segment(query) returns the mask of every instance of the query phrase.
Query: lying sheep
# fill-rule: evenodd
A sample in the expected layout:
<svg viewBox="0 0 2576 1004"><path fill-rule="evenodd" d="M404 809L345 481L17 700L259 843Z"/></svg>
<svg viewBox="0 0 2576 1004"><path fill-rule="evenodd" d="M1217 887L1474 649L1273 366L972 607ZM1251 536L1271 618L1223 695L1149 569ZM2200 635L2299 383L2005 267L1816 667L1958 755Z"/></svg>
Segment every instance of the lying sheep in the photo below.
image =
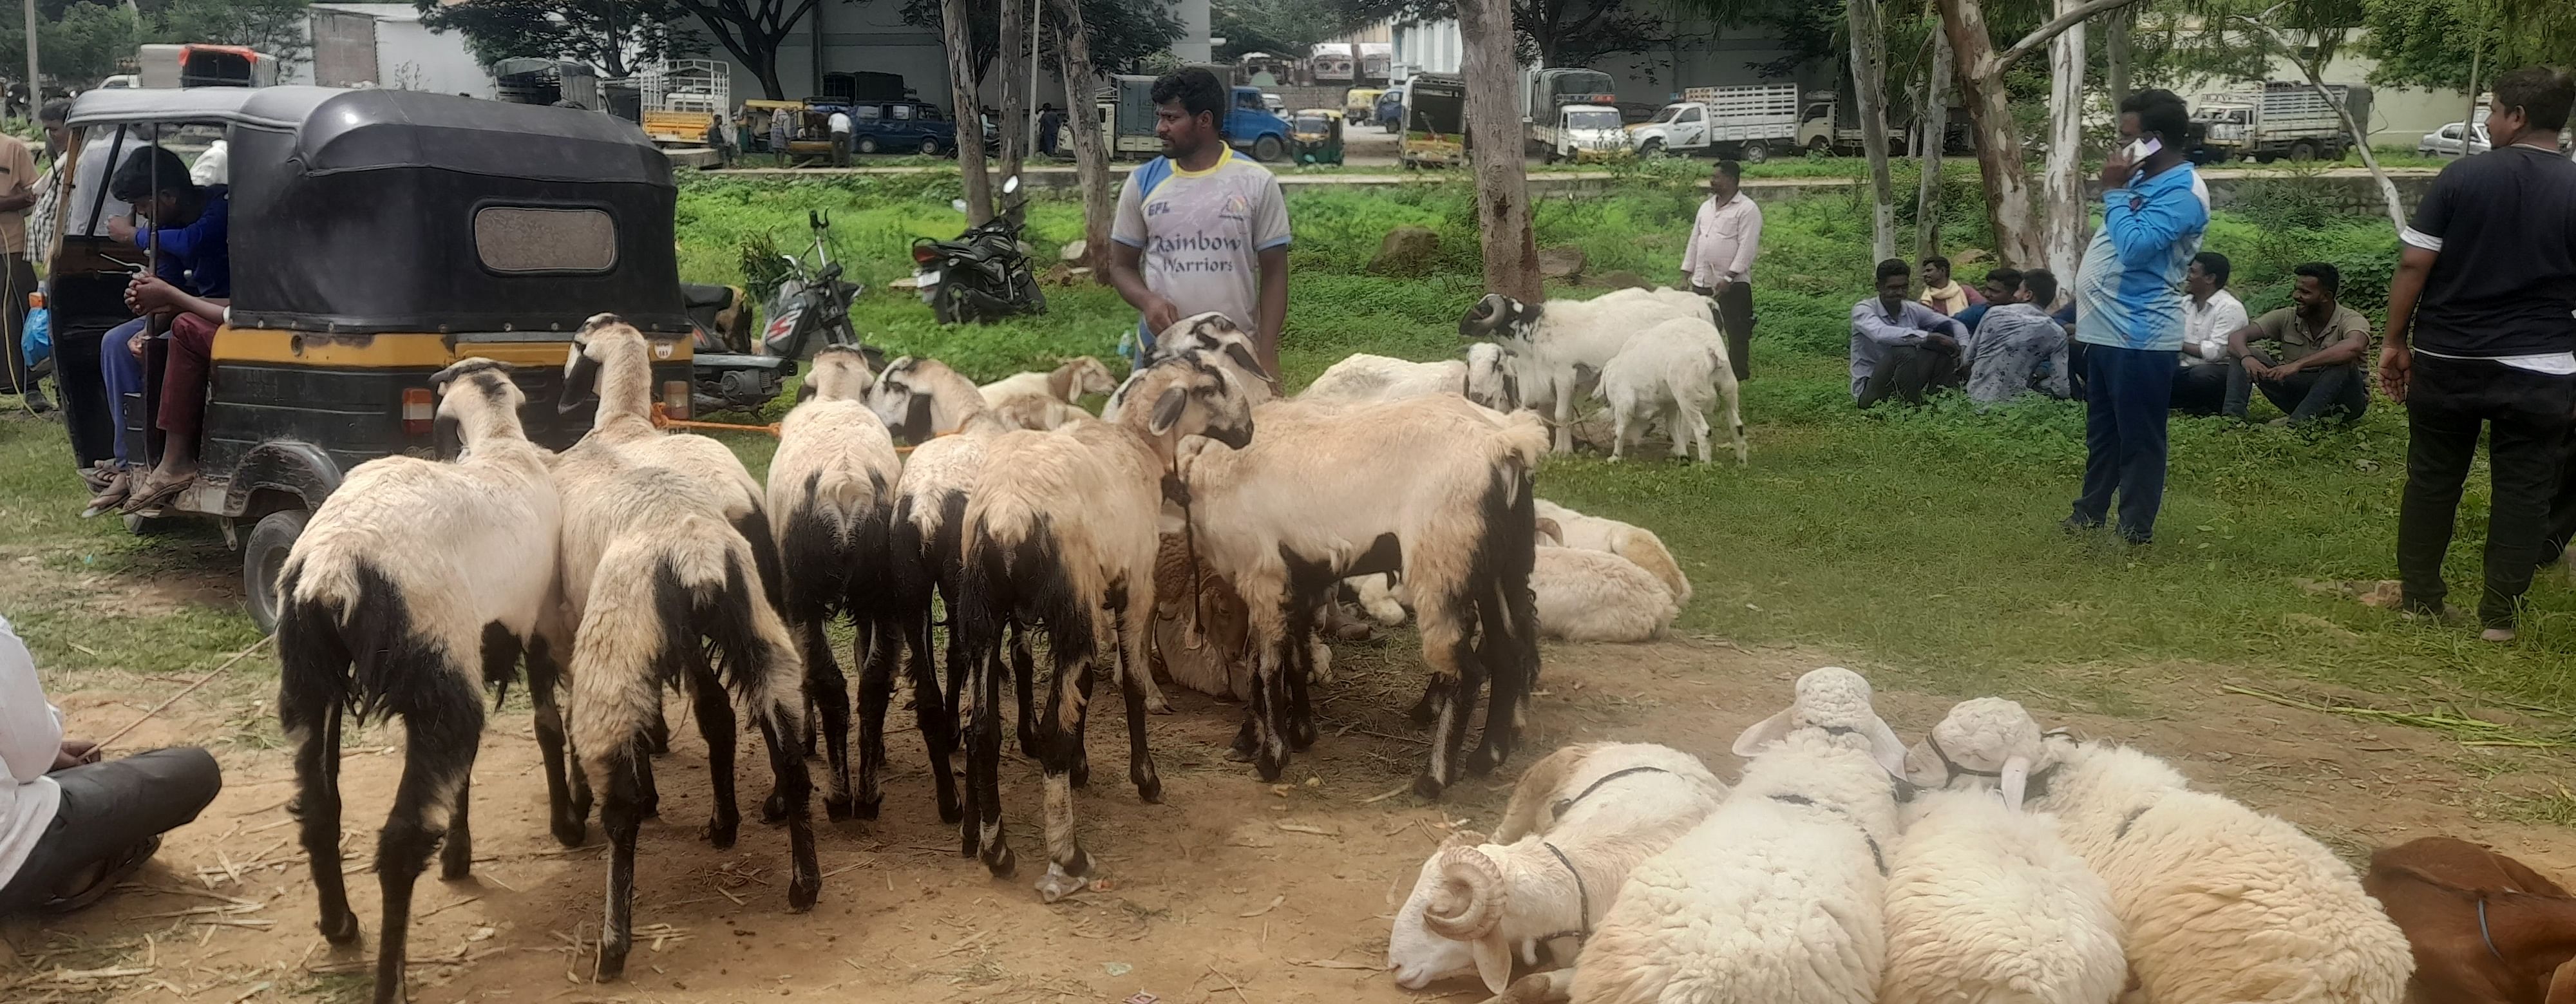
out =
<svg viewBox="0 0 2576 1004"><path fill-rule="evenodd" d="M1471 344L1463 359L1419 363L1378 355L1354 354L1332 365L1295 397L1304 401L1382 401L1455 392L1482 406L1508 412L1520 407L1516 375L1507 367L1505 351L1494 343Z"/></svg>
<svg viewBox="0 0 2576 1004"><path fill-rule="evenodd" d="M1966 702L1954 709L1909 763L1911 778L1921 785L1987 778L1979 764L1999 764L1991 781L2008 793L2027 783L2030 807L2057 815L2061 835L2106 883L2126 934L2129 967L2148 999L2156 1001L2298 1000L2358 1004L2394 1004L2402 999L2413 964L2404 936L2331 852L2290 824L2218 795L2193 790L2168 763L2130 748L2041 734L2018 704L2000 702Z"/></svg>
<svg viewBox="0 0 2576 1004"><path fill-rule="evenodd" d="M1941 1004L1971 1000L2019 1004L2108 1004L2120 994L2128 975L2118 924L2106 886L2059 838L2053 816L2019 811L1998 793L1985 790L1950 790L1922 793L1904 808L1905 831L1892 856L1886 899L1887 952L1878 1000L1882 1004Z"/></svg>
<svg viewBox="0 0 2576 1004"><path fill-rule="evenodd" d="M1563 748L1532 764L1515 785L1500 824L1490 839L1459 830L1426 860L1390 931L1387 965L1401 987L1419 990L1440 979L1477 974L1497 992L1510 974L1512 948L1529 960L1538 942L1563 932L1577 932L1611 905L1628 869L1645 856L1656 853L1714 808L1727 789L1696 757L1661 745L1590 742ZM1587 869L1580 891L1552 877L1542 837ZM1471 904L1480 896L1490 908L1478 911ZM1492 874L1505 877L1503 884L1486 881ZM1565 923L1579 913L1584 923Z"/></svg>
<svg viewBox="0 0 2576 1004"><path fill-rule="evenodd" d="M1543 545L1537 549L1530 579L1541 636L1558 640L1604 642L1641 642L1660 637L1680 612L1672 593L1650 573L1617 554Z"/></svg>
<svg viewBox="0 0 2576 1004"><path fill-rule="evenodd" d="M1086 356L1067 359L1050 372L1023 372L981 386L979 390L988 407L997 408L1015 398L1039 397L1071 405L1078 404L1082 396L1094 394L1105 395L1115 390L1117 383L1098 359Z"/></svg>
<svg viewBox="0 0 2576 1004"><path fill-rule="evenodd" d="M1581 1004L1655 1004L1659 1002L1761 1002L1765 1004L1869 1004L1879 987L1884 949L1882 908L1887 874L1887 850L1897 834L1892 776L1903 767L1904 746L1872 709L1867 681L1846 669L1826 667L1800 677L1793 706L1745 730L1733 749L1752 758L1741 781L1718 809L1668 850L1638 866L1578 958L1570 999Z"/></svg>
<svg viewBox="0 0 2576 1004"><path fill-rule="evenodd" d="M1462 337L1494 339L1519 359L1521 392L1529 401L1545 401L1552 407L1556 452L1573 450L1572 429L1581 384L1608 364L1633 336L1667 320L1687 317L1709 322L1714 316L1707 300L1687 293L1620 290L1589 301L1555 300L1531 305L1497 293L1484 296L1460 321Z"/></svg>
<svg viewBox="0 0 2576 1004"><path fill-rule="evenodd" d="M1746 463L1748 454L1739 407L1737 384L1717 325L1704 318L1683 317L1667 320L1634 335L1601 369L1599 386L1610 407L1613 422L1611 459L1621 459L1633 433L1642 434L1650 420L1662 418L1671 438L1674 457L1692 453L1701 464L1710 461L1708 412L1716 403L1724 402L1726 426L1738 464Z"/></svg>
<svg viewBox="0 0 2576 1004"><path fill-rule="evenodd" d="M1617 554L1649 572L1667 587L1678 603L1687 604L1692 595L1692 587L1673 556L1655 534L1640 527L1612 519L1584 514L1541 498L1535 501L1535 509L1541 533L1553 537L1560 546Z"/></svg>
<svg viewBox="0 0 2576 1004"><path fill-rule="evenodd" d="M2450 837L2427 837L2376 852L2362 883L2408 938L2416 964L2410 1000L2484 1004L2563 1004L2576 995L2576 897L2521 862L2476 844Z"/></svg>

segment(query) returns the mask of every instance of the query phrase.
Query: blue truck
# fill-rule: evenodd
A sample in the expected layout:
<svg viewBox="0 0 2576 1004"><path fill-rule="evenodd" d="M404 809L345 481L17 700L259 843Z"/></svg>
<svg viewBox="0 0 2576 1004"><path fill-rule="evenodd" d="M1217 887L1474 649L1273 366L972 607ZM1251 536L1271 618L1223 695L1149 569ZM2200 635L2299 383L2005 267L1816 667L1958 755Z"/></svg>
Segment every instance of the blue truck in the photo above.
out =
<svg viewBox="0 0 2576 1004"><path fill-rule="evenodd" d="M1161 144L1155 133L1155 108L1150 94L1155 77L1142 75L1116 75L1100 94L1097 107L1112 156L1148 159L1161 153ZM1288 150L1288 122L1264 106L1262 89L1247 85L1233 86L1231 99L1221 122L1221 131L1230 145L1251 154L1257 160L1271 162L1284 161Z"/></svg>

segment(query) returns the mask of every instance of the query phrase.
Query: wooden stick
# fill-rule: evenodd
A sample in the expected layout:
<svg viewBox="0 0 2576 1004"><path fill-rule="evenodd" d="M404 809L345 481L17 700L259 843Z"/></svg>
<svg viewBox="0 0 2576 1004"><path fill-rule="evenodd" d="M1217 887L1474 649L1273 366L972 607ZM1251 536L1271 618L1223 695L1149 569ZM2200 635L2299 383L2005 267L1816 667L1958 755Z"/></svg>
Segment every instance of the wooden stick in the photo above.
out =
<svg viewBox="0 0 2576 1004"><path fill-rule="evenodd" d="M96 748L103 750L112 745L143 723L204 685L271 641L274 635L262 637L180 691L149 710L135 720L98 743Z"/></svg>

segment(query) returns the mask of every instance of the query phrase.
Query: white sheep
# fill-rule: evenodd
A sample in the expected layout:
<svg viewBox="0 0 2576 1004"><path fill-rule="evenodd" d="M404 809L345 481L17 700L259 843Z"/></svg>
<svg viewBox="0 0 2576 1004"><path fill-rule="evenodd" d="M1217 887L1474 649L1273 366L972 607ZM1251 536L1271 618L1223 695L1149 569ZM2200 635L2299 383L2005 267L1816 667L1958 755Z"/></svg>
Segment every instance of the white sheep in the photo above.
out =
<svg viewBox="0 0 2576 1004"><path fill-rule="evenodd" d="M1683 317L1667 320L1634 335L1602 368L1599 385L1613 419L1611 459L1621 459L1633 433L1642 434L1650 421L1661 417L1670 435L1674 457L1694 452L1699 463L1710 462L1708 410L1721 401L1725 407L1725 423L1739 465L1747 461L1747 448L1740 414L1737 385L1719 329L1706 318Z"/></svg>
<svg viewBox="0 0 2576 1004"><path fill-rule="evenodd" d="M1130 386L1155 362L1194 353L1207 353L1236 377L1248 399L1256 406L1276 398L1277 376L1268 372L1259 360L1259 353L1249 334L1221 312L1204 312L1183 318L1163 330L1133 372L1109 396L1099 417L1116 424L1130 395Z"/></svg>
<svg viewBox="0 0 2576 1004"><path fill-rule="evenodd" d="M1008 400L1025 397L1041 397L1070 405L1078 404L1081 397L1092 394L1106 395L1115 390L1117 383L1098 359L1086 356L1067 359L1050 372L1022 372L982 386L978 389L988 407L999 408Z"/></svg>
<svg viewBox="0 0 2576 1004"><path fill-rule="evenodd" d="M1878 990L1884 949L1882 912L1888 848L1897 833L1892 777L1903 766L1904 746L1872 709L1867 681L1847 670L1828 666L1802 675L1792 707L1745 730L1733 748L1752 760L1723 805L1664 853L1638 866L1578 958L1570 999L1581 1004L1710 1004L1757 1001L1766 1004L1869 1004Z"/></svg>
<svg viewBox="0 0 2576 1004"><path fill-rule="evenodd" d="M1478 692L1492 682L1482 740L1465 767L1482 773L1509 756L1537 669L1537 628L1527 583L1535 536L1529 481L1546 436L1533 415L1498 424L1482 408L1457 397L1437 396L1356 405L1277 401L1256 410L1264 433L1245 450L1219 450L1185 442L1181 468L1200 553L1241 594L1248 608L1250 644L1257 655L1254 697L1233 753L1252 760L1264 780L1276 780L1292 749L1314 739L1304 655L1316 612L1329 602L1340 578L1400 569L1420 613L1420 633L1431 684L1424 705L1437 721L1430 759L1415 791L1432 798L1455 779L1460 749Z"/></svg>
<svg viewBox="0 0 2576 1004"><path fill-rule="evenodd" d="M1610 518L1587 515L1542 498L1535 501L1535 511L1541 535L1552 537L1561 546L1616 554L1647 570L1666 586L1679 604L1687 604L1693 594L1691 585L1671 553L1653 532Z"/></svg>
<svg viewBox="0 0 2576 1004"><path fill-rule="evenodd" d="M1498 992L1509 977L1513 949L1532 959L1538 942L1570 931L1578 934L1611 905L1630 867L1661 849L1715 808L1727 789L1697 758L1665 746L1624 743L1587 743L1564 747L1533 763L1517 781L1498 828L1490 839L1459 830L1426 860L1389 933L1388 966L1400 987L1419 990L1438 980L1475 974ZM1568 883L1574 867L1584 868L1580 887ZM1550 843L1566 856L1561 861L1547 852Z"/></svg>
<svg viewBox="0 0 2576 1004"><path fill-rule="evenodd" d="M1295 396L1298 401L1382 401L1444 393L1458 393L1481 405L1503 411L1514 411L1520 406L1514 373L1508 368L1506 352L1493 342L1471 344L1463 359L1419 363L1383 356L1356 353L1335 363Z"/></svg>
<svg viewBox="0 0 2576 1004"><path fill-rule="evenodd" d="M1048 903L1083 887L1093 864L1076 837L1071 790L1088 770L1081 737L1095 672L1106 665L1124 697L1130 744L1130 777L1142 799L1159 800L1160 782L1146 745L1144 688L1161 504L1172 483L1174 443L1184 437L1241 448L1253 436L1252 410L1232 373L1203 352L1159 360L1128 387L1138 397L1118 424L1086 419L1050 432L1012 431L994 437L964 511L964 584L955 616L968 674L966 705L972 709L969 787L962 837L980 846L985 865L996 875L1010 875L1015 863L1001 826L998 766L1000 653L1005 625L1045 630L1055 674L1038 730L1049 868L1036 887Z"/></svg>
<svg viewBox="0 0 2576 1004"><path fill-rule="evenodd" d="M2109 1004L2122 992L2128 973L2117 920L2106 885L2060 840L2053 816L2019 811L1989 789L1921 792L1901 810L1906 828L1892 855L1886 898L1886 959L1878 999L1881 1004L1936 1004L1972 1000L2011 1004Z"/></svg>
<svg viewBox="0 0 2576 1004"><path fill-rule="evenodd" d="M1555 300L1531 305L1497 293L1484 296L1459 322L1462 337L1495 339L1517 358L1519 392L1527 402L1545 402L1553 409L1554 447L1559 453L1573 450L1572 429L1581 388L1622 350L1633 335L1675 318L1713 319L1713 313L1706 299L1675 291L1620 290L1589 301Z"/></svg>
<svg viewBox="0 0 2576 1004"><path fill-rule="evenodd" d="M828 819L875 818L883 799L877 783L884 759L883 727L901 636L901 608L892 602L891 527L902 466L887 428L864 400L872 379L863 354L855 348L836 346L817 351L798 395L805 399L784 417L768 472L767 510L776 517L783 575L781 615L798 638L807 674L806 689L819 718L828 763L825 808ZM860 671L860 764L854 796L849 759L850 697L825 633L827 623L845 615L856 628L852 656ZM943 750L933 746L931 771L944 816L955 814L955 791Z"/></svg>
<svg viewBox="0 0 2576 1004"><path fill-rule="evenodd" d="M1536 551L1530 579L1541 636L1558 640L1603 642L1641 642L1660 637L1679 613L1679 604L1666 586L1647 571L1615 553L1541 545Z"/></svg>
<svg viewBox="0 0 2576 1004"><path fill-rule="evenodd" d="M506 681L525 650L533 691L540 682L538 724L556 835L581 824L567 813L560 720L554 700L554 657L536 630L556 598L552 559L562 516L543 450L527 440L517 411L525 399L499 362L469 357L429 377L439 396L434 423L463 447L454 463L391 455L361 464L316 509L280 570L278 714L295 752L296 812L319 901L319 930L332 944L351 945L359 935L358 920L348 904L341 855L339 775L344 712L403 719L404 776L380 836L374 870L381 889L382 927L375 977L376 1000L402 999L412 891L433 850L440 850L443 878L466 878L473 854L468 817L470 775L485 720L480 691Z"/></svg>
<svg viewBox="0 0 2576 1004"><path fill-rule="evenodd" d="M2215 794L2193 790L2169 764L2132 748L2042 734L2019 704L1994 701L1962 703L1909 755L1909 774L1917 783L1992 782L2008 793L2026 784L2028 806L2055 814L2063 840L2105 881L2126 936L2129 967L2147 999L2157 1001L2307 1001L2343 1004L2393 1004L2404 999L2413 961L2408 941L2344 863L2291 824Z"/></svg>

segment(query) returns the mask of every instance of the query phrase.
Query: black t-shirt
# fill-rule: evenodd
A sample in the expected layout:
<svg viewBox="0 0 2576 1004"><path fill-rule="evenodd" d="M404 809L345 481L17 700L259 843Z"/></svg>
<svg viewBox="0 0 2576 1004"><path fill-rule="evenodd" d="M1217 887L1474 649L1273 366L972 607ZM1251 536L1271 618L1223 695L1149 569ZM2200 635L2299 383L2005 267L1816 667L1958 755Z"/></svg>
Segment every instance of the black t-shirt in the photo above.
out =
<svg viewBox="0 0 2576 1004"><path fill-rule="evenodd" d="M2560 154L2517 145L2458 160L2443 169L2401 237L2407 244L2439 252L2414 315L2413 341L2432 354L2490 357L2576 351L2576 164Z"/></svg>

